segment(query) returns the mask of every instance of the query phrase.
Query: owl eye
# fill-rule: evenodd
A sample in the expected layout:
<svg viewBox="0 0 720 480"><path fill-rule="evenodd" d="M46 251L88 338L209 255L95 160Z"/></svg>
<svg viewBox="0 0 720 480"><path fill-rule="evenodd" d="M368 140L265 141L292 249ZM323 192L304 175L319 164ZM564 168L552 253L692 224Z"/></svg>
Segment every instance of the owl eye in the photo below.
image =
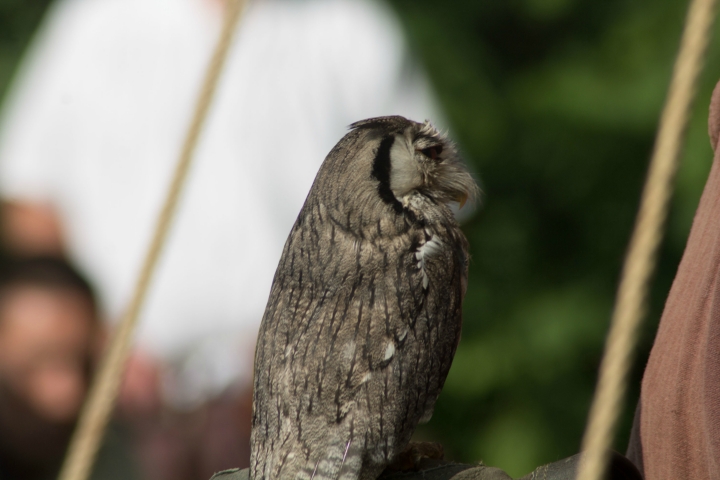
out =
<svg viewBox="0 0 720 480"><path fill-rule="evenodd" d="M441 145L438 145L430 147L421 150L422 153L429 158L433 160L437 160L442 151L442 147Z"/></svg>

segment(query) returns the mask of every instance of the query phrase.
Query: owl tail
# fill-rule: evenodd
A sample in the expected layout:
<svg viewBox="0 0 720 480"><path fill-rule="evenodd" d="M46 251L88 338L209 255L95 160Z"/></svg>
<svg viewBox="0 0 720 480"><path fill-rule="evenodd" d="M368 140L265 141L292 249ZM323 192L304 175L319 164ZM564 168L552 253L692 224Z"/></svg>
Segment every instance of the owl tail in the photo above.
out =
<svg viewBox="0 0 720 480"><path fill-rule="evenodd" d="M324 449L322 457L317 460L312 467L312 471L309 471L308 480L359 480L362 468L362 460L363 448L356 442L351 439L346 442L342 445L338 444L329 445Z"/></svg>
<svg viewBox="0 0 720 480"><path fill-rule="evenodd" d="M367 452L365 431L366 427L364 418L356 419L351 411L341 423L332 425L326 431L323 439L313 445L313 451L305 468L306 472L302 477L308 480L374 480L380 472L376 472L377 467L368 465L366 461Z"/></svg>

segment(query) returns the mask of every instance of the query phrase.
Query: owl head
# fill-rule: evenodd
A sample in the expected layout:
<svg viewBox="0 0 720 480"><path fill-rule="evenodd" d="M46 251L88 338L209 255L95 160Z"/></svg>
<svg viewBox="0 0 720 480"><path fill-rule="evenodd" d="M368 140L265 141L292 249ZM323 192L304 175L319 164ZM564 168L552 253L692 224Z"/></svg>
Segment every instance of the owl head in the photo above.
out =
<svg viewBox="0 0 720 480"><path fill-rule="evenodd" d="M320 222L328 215L335 223L365 238L388 235L406 228L408 222L438 220L454 221L449 205L455 201L460 205L477 197L479 190L474 180L460 159L452 142L434 128L429 122L418 123L399 116L388 116L363 120L350 125L350 132L341 139L329 153L319 171L299 218L298 226L316 214Z"/></svg>
<svg viewBox="0 0 720 480"><path fill-rule="evenodd" d="M468 200L473 201L479 196L479 190L476 183L459 157L454 144L428 121L421 123L412 121L400 116L389 116L368 119L356 122L349 127L360 134L365 133L369 142L377 144L372 161L371 175L378 182L377 189L383 200L399 210L407 206L413 195L418 193L439 203L457 202L461 208Z"/></svg>

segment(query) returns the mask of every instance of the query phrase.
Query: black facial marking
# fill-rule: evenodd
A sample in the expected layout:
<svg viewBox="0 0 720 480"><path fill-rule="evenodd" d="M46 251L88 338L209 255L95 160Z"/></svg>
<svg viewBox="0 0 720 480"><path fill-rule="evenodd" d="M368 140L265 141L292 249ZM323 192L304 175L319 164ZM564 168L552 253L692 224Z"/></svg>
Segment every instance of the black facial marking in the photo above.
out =
<svg viewBox="0 0 720 480"><path fill-rule="evenodd" d="M390 187L390 176L391 166L390 151L395 139L394 134L383 138L378 148L373 164L371 175L379 181L378 188L378 192L382 200L393 208L397 214L402 213L403 209L402 205L394 195Z"/></svg>

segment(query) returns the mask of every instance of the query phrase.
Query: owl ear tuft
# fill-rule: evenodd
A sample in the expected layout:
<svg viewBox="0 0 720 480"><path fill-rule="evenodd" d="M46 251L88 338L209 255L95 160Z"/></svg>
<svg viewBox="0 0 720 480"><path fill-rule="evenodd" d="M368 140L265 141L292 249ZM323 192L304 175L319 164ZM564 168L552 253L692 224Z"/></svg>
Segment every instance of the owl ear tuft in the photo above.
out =
<svg viewBox="0 0 720 480"><path fill-rule="evenodd" d="M395 132L400 132L413 123L413 122L402 116L395 115L395 116L376 117L358 121L351 124L349 128L352 130L359 129L373 129L378 128L387 131L388 133Z"/></svg>

